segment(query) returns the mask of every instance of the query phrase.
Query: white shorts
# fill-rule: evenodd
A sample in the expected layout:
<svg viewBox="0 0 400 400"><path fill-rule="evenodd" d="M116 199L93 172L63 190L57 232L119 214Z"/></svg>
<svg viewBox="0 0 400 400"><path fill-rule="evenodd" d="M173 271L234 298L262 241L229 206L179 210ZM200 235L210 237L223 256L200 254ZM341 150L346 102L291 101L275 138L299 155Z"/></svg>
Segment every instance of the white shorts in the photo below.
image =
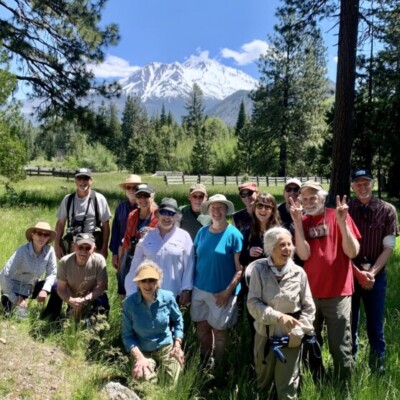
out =
<svg viewBox="0 0 400 400"><path fill-rule="evenodd" d="M192 293L190 314L193 322L207 321L212 328L220 330L225 330L235 325L238 317L237 296L231 296L225 306L219 308L216 304L215 294L201 290L195 287L194 286Z"/></svg>

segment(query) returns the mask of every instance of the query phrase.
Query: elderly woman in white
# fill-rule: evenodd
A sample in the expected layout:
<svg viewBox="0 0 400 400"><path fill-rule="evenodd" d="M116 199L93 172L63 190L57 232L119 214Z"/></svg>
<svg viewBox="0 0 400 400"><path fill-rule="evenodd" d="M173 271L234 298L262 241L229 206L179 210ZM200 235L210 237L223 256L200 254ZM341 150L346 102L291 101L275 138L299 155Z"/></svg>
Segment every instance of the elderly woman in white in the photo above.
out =
<svg viewBox="0 0 400 400"><path fill-rule="evenodd" d="M250 313L255 319L255 342L254 347L255 367L259 389L269 391L274 384L279 399L289 399L296 398L299 383L301 354L301 345L304 334L312 334L315 314L315 306L311 294L306 274L302 268L294 264L292 258L294 249L290 232L283 227L273 227L264 234L264 250L268 257L254 261L251 265L250 283L247 306ZM275 357L271 344L271 340L281 339L289 336L288 346L280 349L286 359L286 364Z"/></svg>

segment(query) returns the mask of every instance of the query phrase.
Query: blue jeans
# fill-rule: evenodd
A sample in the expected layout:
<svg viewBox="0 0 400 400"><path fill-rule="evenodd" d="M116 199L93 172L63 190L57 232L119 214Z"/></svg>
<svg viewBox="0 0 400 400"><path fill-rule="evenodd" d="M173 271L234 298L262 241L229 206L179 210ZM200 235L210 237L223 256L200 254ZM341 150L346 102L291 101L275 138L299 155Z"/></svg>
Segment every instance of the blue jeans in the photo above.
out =
<svg viewBox="0 0 400 400"><path fill-rule="evenodd" d="M378 358L384 358L386 347L384 336L384 313L387 284L387 276L386 272L380 272L375 278L375 282L372 290L363 290L356 280L355 283L355 291L352 297L352 328L353 350L353 355L355 358L358 348L358 329L360 310L361 299L363 301L366 318L367 331L370 347L370 354Z"/></svg>

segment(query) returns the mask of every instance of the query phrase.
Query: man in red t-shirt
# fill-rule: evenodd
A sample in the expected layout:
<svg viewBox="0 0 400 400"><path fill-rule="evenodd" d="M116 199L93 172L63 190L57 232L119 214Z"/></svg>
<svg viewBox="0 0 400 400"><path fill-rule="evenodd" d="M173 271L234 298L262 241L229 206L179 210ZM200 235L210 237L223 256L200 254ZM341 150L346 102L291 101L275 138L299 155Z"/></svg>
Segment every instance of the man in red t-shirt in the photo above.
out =
<svg viewBox="0 0 400 400"><path fill-rule="evenodd" d="M327 193L318 182L309 181L302 184L300 191L305 214L303 216L299 199L295 202L291 200L291 215L294 223L295 233L296 252L304 262L304 268L307 274L311 290L316 307L316 315L314 324L317 340L322 346L322 326L326 322L329 349L333 359L335 377L342 379L348 379L353 365L351 331L351 297L354 291L352 259L358 254L360 234L349 214L345 195L342 200L337 196L337 210L325 208L325 202ZM314 377L319 379L324 373L321 355L315 354L315 350L309 354L308 362Z"/></svg>

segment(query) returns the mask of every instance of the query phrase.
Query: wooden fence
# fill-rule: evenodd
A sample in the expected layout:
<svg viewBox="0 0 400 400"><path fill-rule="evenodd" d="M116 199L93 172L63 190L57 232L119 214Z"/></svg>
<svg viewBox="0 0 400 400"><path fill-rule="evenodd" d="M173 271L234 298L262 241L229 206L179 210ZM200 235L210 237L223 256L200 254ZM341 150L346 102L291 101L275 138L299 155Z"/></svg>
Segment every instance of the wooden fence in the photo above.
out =
<svg viewBox="0 0 400 400"><path fill-rule="evenodd" d="M238 185L243 182L256 182L258 186L277 186L284 183L292 177L256 176L223 176L201 175L165 175L164 180L167 185L182 184L189 184L202 183L206 185ZM322 183L329 183L329 178L311 176L309 177L297 177L301 182L305 182L308 180L313 180Z"/></svg>
<svg viewBox="0 0 400 400"><path fill-rule="evenodd" d="M67 178L74 177L75 173L75 170L73 169L52 168L46 167L26 167L25 169L26 173L30 176L44 176L65 177Z"/></svg>

